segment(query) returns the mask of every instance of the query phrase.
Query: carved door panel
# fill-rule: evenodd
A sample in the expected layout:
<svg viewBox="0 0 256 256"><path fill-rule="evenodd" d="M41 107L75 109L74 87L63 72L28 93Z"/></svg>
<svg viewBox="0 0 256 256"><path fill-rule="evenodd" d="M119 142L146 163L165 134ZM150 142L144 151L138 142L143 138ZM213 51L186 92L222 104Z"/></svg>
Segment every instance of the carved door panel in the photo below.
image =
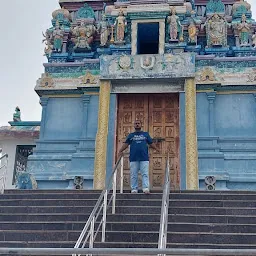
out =
<svg viewBox="0 0 256 256"><path fill-rule="evenodd" d="M120 94L119 97L118 109L117 130L117 152L118 152L129 133L134 132L134 120L142 120L142 129L146 131L148 130L148 96L141 94ZM130 189L130 177L129 154L129 147L124 153L124 189ZM141 185L141 179L139 179L139 185Z"/></svg>
<svg viewBox="0 0 256 256"><path fill-rule="evenodd" d="M149 132L152 137L159 140L156 144L159 150L159 153L154 150L150 150L150 184L153 189L161 189L164 181L165 172L166 164L166 158L168 151L170 158L170 169L171 189L179 189L180 185L179 150L179 103L178 94L160 94L156 95L149 95Z"/></svg>
<svg viewBox="0 0 256 256"><path fill-rule="evenodd" d="M157 145L160 151L159 153L152 149L149 150L150 156L150 181L151 189L156 190L162 189L164 179L167 151L170 155L170 165L171 189L179 189L180 176L179 173L179 103L178 94L149 94L145 95L141 94L121 94L119 97L117 123L117 153L125 140L126 136L130 133L134 131L134 121L137 119L143 121L142 128L145 131L149 131L151 137L160 139ZM130 189L129 148L125 151L124 166L124 189ZM165 139L162 142L161 139Z"/></svg>

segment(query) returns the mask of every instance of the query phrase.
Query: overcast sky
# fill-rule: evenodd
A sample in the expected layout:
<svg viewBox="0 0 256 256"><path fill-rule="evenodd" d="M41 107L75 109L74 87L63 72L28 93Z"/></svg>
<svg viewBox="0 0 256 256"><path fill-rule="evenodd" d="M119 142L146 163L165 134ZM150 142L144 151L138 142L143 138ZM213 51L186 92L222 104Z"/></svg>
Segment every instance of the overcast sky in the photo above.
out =
<svg viewBox="0 0 256 256"><path fill-rule="evenodd" d="M42 44L42 32L51 26L51 13L59 7L58 0L7 0L5 1L1 0L1 9L0 22L1 26L0 55L0 118L0 126L7 125L7 122L12 120L12 116L16 106L20 106L22 120L29 121L40 121L41 117L41 107L39 104L39 98L34 90L36 82L43 72L43 64L47 59L43 56L44 44ZM256 18L256 0L248 0L253 9L253 17Z"/></svg>

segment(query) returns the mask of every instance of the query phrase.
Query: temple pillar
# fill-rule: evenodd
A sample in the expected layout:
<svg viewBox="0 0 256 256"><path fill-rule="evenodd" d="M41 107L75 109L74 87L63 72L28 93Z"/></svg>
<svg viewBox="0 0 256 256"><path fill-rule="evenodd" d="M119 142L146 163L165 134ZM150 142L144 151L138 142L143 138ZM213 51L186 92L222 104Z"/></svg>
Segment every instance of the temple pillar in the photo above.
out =
<svg viewBox="0 0 256 256"><path fill-rule="evenodd" d="M40 139L43 139L44 137L45 128L46 118L46 114L47 114L46 110L49 98L47 97L41 97L40 99L40 103L42 107L42 115L41 119L40 134Z"/></svg>
<svg viewBox="0 0 256 256"><path fill-rule="evenodd" d="M209 102L209 134L210 136L214 136L215 132L214 129L215 125L215 121L214 116L215 116L214 109L214 103L216 96L216 92L210 92L208 93L207 94L207 98Z"/></svg>
<svg viewBox="0 0 256 256"><path fill-rule="evenodd" d="M98 128L96 138L95 160L94 167L94 189L99 190L100 190L104 189L105 185L106 171L107 143L108 131L109 113L110 103L110 98L111 82L109 81L101 81L100 84L99 105L98 120Z"/></svg>
<svg viewBox="0 0 256 256"><path fill-rule="evenodd" d="M187 78L185 85L185 108L186 130L186 189L191 190L198 190L199 186L198 169L198 155L197 138L196 115L196 87L194 78Z"/></svg>

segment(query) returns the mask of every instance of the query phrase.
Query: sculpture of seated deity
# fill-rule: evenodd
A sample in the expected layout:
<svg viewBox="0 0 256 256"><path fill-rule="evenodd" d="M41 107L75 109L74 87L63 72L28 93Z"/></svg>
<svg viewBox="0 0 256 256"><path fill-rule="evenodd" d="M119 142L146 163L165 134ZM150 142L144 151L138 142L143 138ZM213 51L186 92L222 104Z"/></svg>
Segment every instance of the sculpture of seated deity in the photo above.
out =
<svg viewBox="0 0 256 256"><path fill-rule="evenodd" d="M226 47L227 45L227 23L224 17L220 16L220 15L215 13L214 15L207 19L206 24L207 45L207 47Z"/></svg>
<svg viewBox="0 0 256 256"><path fill-rule="evenodd" d="M84 20L83 22L82 20L81 23L71 30L72 33L75 37L74 41L75 43L74 50L78 49L82 51L85 50L91 50L91 49L90 45L92 44L94 35L96 31L96 29L94 25L92 24L85 24Z"/></svg>

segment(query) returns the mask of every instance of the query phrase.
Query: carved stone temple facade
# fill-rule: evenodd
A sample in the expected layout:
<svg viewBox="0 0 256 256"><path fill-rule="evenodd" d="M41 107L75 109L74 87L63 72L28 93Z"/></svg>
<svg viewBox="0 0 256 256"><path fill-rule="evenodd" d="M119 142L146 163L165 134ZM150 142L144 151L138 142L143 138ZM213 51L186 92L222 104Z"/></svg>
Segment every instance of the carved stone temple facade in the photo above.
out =
<svg viewBox="0 0 256 256"><path fill-rule="evenodd" d="M157 143L160 152L150 151L150 180L152 189L161 189L163 183L167 152L170 156L171 189L205 189L205 176L214 176L216 180L216 189L256 189L256 23L252 16L250 4L242 0L106 0L59 0L60 8L52 13L52 26L44 33L45 53L49 62L44 64L45 72L38 81L35 89L40 98L42 107L42 115L40 135L33 154L29 158L27 169L37 180L38 188L74 189L77 179L82 183L82 189L102 189L111 173L117 153L125 138L133 129L133 120L140 119L143 123L143 130L148 131ZM129 188L129 163L126 155L124 162L124 185Z"/></svg>

